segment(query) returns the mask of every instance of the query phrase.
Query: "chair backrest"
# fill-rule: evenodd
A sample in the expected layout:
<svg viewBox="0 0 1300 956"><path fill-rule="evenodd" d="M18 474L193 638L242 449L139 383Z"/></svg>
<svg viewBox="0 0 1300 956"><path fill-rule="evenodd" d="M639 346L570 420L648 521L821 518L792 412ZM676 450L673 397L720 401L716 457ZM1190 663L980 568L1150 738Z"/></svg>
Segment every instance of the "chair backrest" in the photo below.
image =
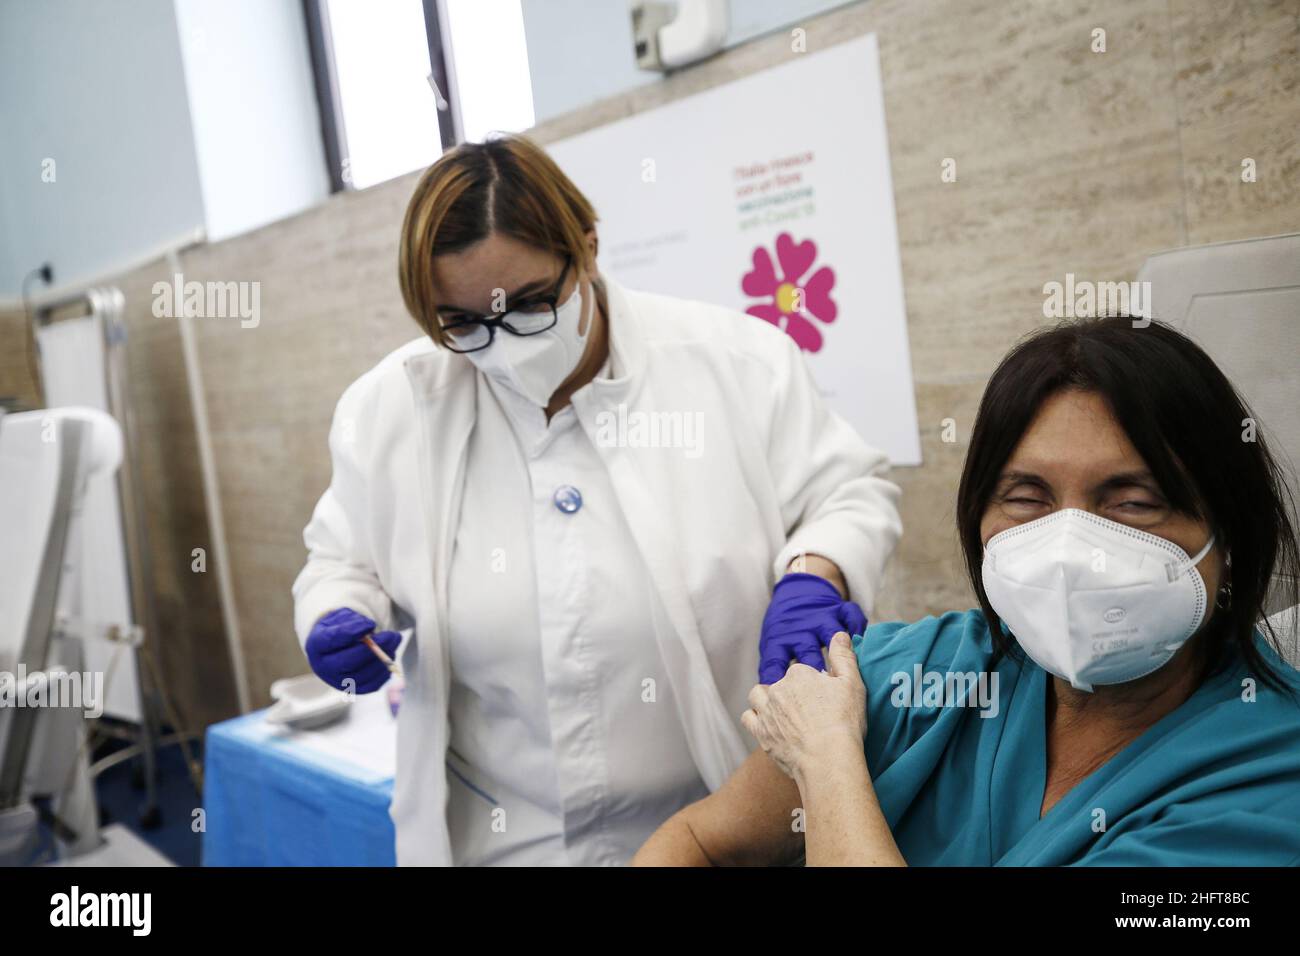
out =
<svg viewBox="0 0 1300 956"><path fill-rule="evenodd" d="M53 417L42 411L6 415L0 429L0 669L12 673L20 662L30 671L44 667L57 600L69 519L78 491L87 426L77 419ZM0 808L12 806L19 796L30 740L32 712L30 708L13 708L3 723L3 738L0 742Z"/></svg>
<svg viewBox="0 0 1300 956"><path fill-rule="evenodd" d="M1272 615L1267 619L1279 641L1281 656L1295 668L1300 669L1300 607L1292 607Z"/></svg>
<svg viewBox="0 0 1300 956"><path fill-rule="evenodd" d="M1243 439L1254 429L1265 436L1271 448L1289 474L1293 494L1300 494L1295 475L1300 467L1300 297L1300 237L1299 233L1172 250L1149 257L1138 273L1138 281L1148 282L1152 316L1166 321L1197 341L1221 368L1248 403L1259 422L1242 424ZM1300 667L1300 651L1292 641L1290 662Z"/></svg>
<svg viewBox="0 0 1300 956"><path fill-rule="evenodd" d="M1152 315L1179 328L1207 351L1239 390L1261 422L1272 449L1295 467L1300 464L1300 375L1296 374L1300 349L1300 235L1294 234L1178 249L1151 256L1138 273L1138 281L1149 282Z"/></svg>
<svg viewBox="0 0 1300 956"><path fill-rule="evenodd" d="M46 604L52 612L62 561L65 534L80 464L82 427L80 422L52 417L42 410L7 415L0 425L0 552L0 669L12 670L25 651L26 640L35 618Z"/></svg>
<svg viewBox="0 0 1300 956"><path fill-rule="evenodd" d="M114 347L123 306L120 292L114 289L90 289L83 304L89 306L88 315L68 315L38 324L37 333L45 397L51 414L70 413L82 418L91 417L97 446L112 445L117 463L122 463L123 431L109 413L115 408L111 397L122 385L110 370L124 359L120 345ZM132 581L132 571L144 578L144 564L133 568L129 559L126 499L132 494L132 486L120 484L116 465L89 477L85 498L79 510L80 528L77 542L83 553L83 567L95 570L65 584L85 620L115 626L142 624L144 615L133 596L133 584L147 589L147 581ZM100 640L85 641L86 669L112 674L106 682L104 706L106 715L138 723L144 718L134 649Z"/></svg>

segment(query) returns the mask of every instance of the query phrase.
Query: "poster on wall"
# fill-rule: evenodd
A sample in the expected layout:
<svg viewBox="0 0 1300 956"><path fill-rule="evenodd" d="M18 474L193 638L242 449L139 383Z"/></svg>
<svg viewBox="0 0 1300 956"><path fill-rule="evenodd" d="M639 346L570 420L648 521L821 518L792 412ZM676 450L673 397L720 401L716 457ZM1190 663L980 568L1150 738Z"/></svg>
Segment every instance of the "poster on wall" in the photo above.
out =
<svg viewBox="0 0 1300 956"><path fill-rule="evenodd" d="M597 208L601 269L628 287L728 306L780 327L798 343L828 404L897 465L921 463L876 37L872 34L807 54L744 78L548 145L548 151Z"/></svg>

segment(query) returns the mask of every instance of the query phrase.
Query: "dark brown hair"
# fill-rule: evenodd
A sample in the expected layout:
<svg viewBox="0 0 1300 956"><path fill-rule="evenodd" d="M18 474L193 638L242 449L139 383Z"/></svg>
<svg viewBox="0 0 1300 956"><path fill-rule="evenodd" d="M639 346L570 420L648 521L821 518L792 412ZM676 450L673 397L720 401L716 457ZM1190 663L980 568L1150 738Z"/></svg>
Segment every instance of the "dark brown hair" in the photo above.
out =
<svg viewBox="0 0 1300 956"><path fill-rule="evenodd" d="M460 251L497 232L562 258L569 256L578 270L594 270L594 262L585 238L597 220L593 206L542 148L523 136L501 133L482 143L462 143L441 156L421 177L408 204L402 228L399 255L399 284L408 311L425 332L441 345L443 336L437 317L438 304L433 285L433 258L440 254Z"/></svg>
<svg viewBox="0 0 1300 956"><path fill-rule="evenodd" d="M1121 316L1067 322L1037 331L1016 345L998 366L983 394L965 461L957 499L957 523L968 574L1000 653L1015 651L983 589L981 522L1006 462L1045 400L1062 389L1077 388L1101 395L1143 459L1172 508L1210 524L1220 550L1232 558L1223 582L1230 585L1228 607L1215 606L1202 632L1207 674L1225 661L1234 644L1252 672L1275 688L1282 684L1254 644L1254 628L1266 617L1271 592L1276 608L1300 605L1300 565L1294 521L1295 507L1284 470L1269 449L1260 424L1224 374L1200 347L1167 324ZM1262 625L1277 648L1278 637L1268 625Z"/></svg>

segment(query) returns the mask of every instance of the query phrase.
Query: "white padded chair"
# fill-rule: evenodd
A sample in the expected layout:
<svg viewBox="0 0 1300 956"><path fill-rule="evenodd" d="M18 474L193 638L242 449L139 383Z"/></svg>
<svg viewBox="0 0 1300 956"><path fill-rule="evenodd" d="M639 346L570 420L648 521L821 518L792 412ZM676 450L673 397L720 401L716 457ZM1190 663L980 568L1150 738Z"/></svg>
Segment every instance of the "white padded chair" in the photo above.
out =
<svg viewBox="0 0 1300 956"><path fill-rule="evenodd" d="M82 643L59 634L59 620L78 616L84 529L79 512L91 476L114 473L122 460L122 435L115 419L98 409L72 407L11 414L0 421L0 580L0 671L12 682L21 663L30 681L42 679L41 672L84 671ZM99 845L98 815L84 746L85 729L82 709L0 708L0 817L0 856L22 856L24 833L35 825L27 798L36 792L55 796L55 812L76 834L61 841L67 853L83 853Z"/></svg>
<svg viewBox="0 0 1300 956"><path fill-rule="evenodd" d="M1300 233L1177 249L1154 255L1139 269L1138 281L1150 282L1152 316L1180 329L1204 348L1230 379L1258 417L1272 451L1290 471L1294 483L1300 456L1300 279L1300 237ZM1269 617L1282 639L1284 657L1300 669L1299 608L1281 608Z"/></svg>
<svg viewBox="0 0 1300 956"><path fill-rule="evenodd" d="M1268 621L1281 645L1281 652L1284 658L1294 666L1300 669L1300 607L1293 607L1269 616Z"/></svg>

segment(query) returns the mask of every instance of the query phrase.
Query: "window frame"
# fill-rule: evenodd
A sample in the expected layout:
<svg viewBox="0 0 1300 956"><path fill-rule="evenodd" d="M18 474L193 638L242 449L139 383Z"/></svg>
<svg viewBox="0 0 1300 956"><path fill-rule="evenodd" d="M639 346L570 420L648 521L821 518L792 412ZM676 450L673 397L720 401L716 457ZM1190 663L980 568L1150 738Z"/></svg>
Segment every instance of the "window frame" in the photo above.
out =
<svg viewBox="0 0 1300 956"><path fill-rule="evenodd" d="M332 194L356 189L344 176L343 164L349 152L345 123L342 111L327 0L301 0L319 116L319 125ZM421 0L425 24L431 76L446 107L437 109L440 145L443 153L459 143L459 112L450 82L449 57L444 40L444 12L441 0Z"/></svg>

